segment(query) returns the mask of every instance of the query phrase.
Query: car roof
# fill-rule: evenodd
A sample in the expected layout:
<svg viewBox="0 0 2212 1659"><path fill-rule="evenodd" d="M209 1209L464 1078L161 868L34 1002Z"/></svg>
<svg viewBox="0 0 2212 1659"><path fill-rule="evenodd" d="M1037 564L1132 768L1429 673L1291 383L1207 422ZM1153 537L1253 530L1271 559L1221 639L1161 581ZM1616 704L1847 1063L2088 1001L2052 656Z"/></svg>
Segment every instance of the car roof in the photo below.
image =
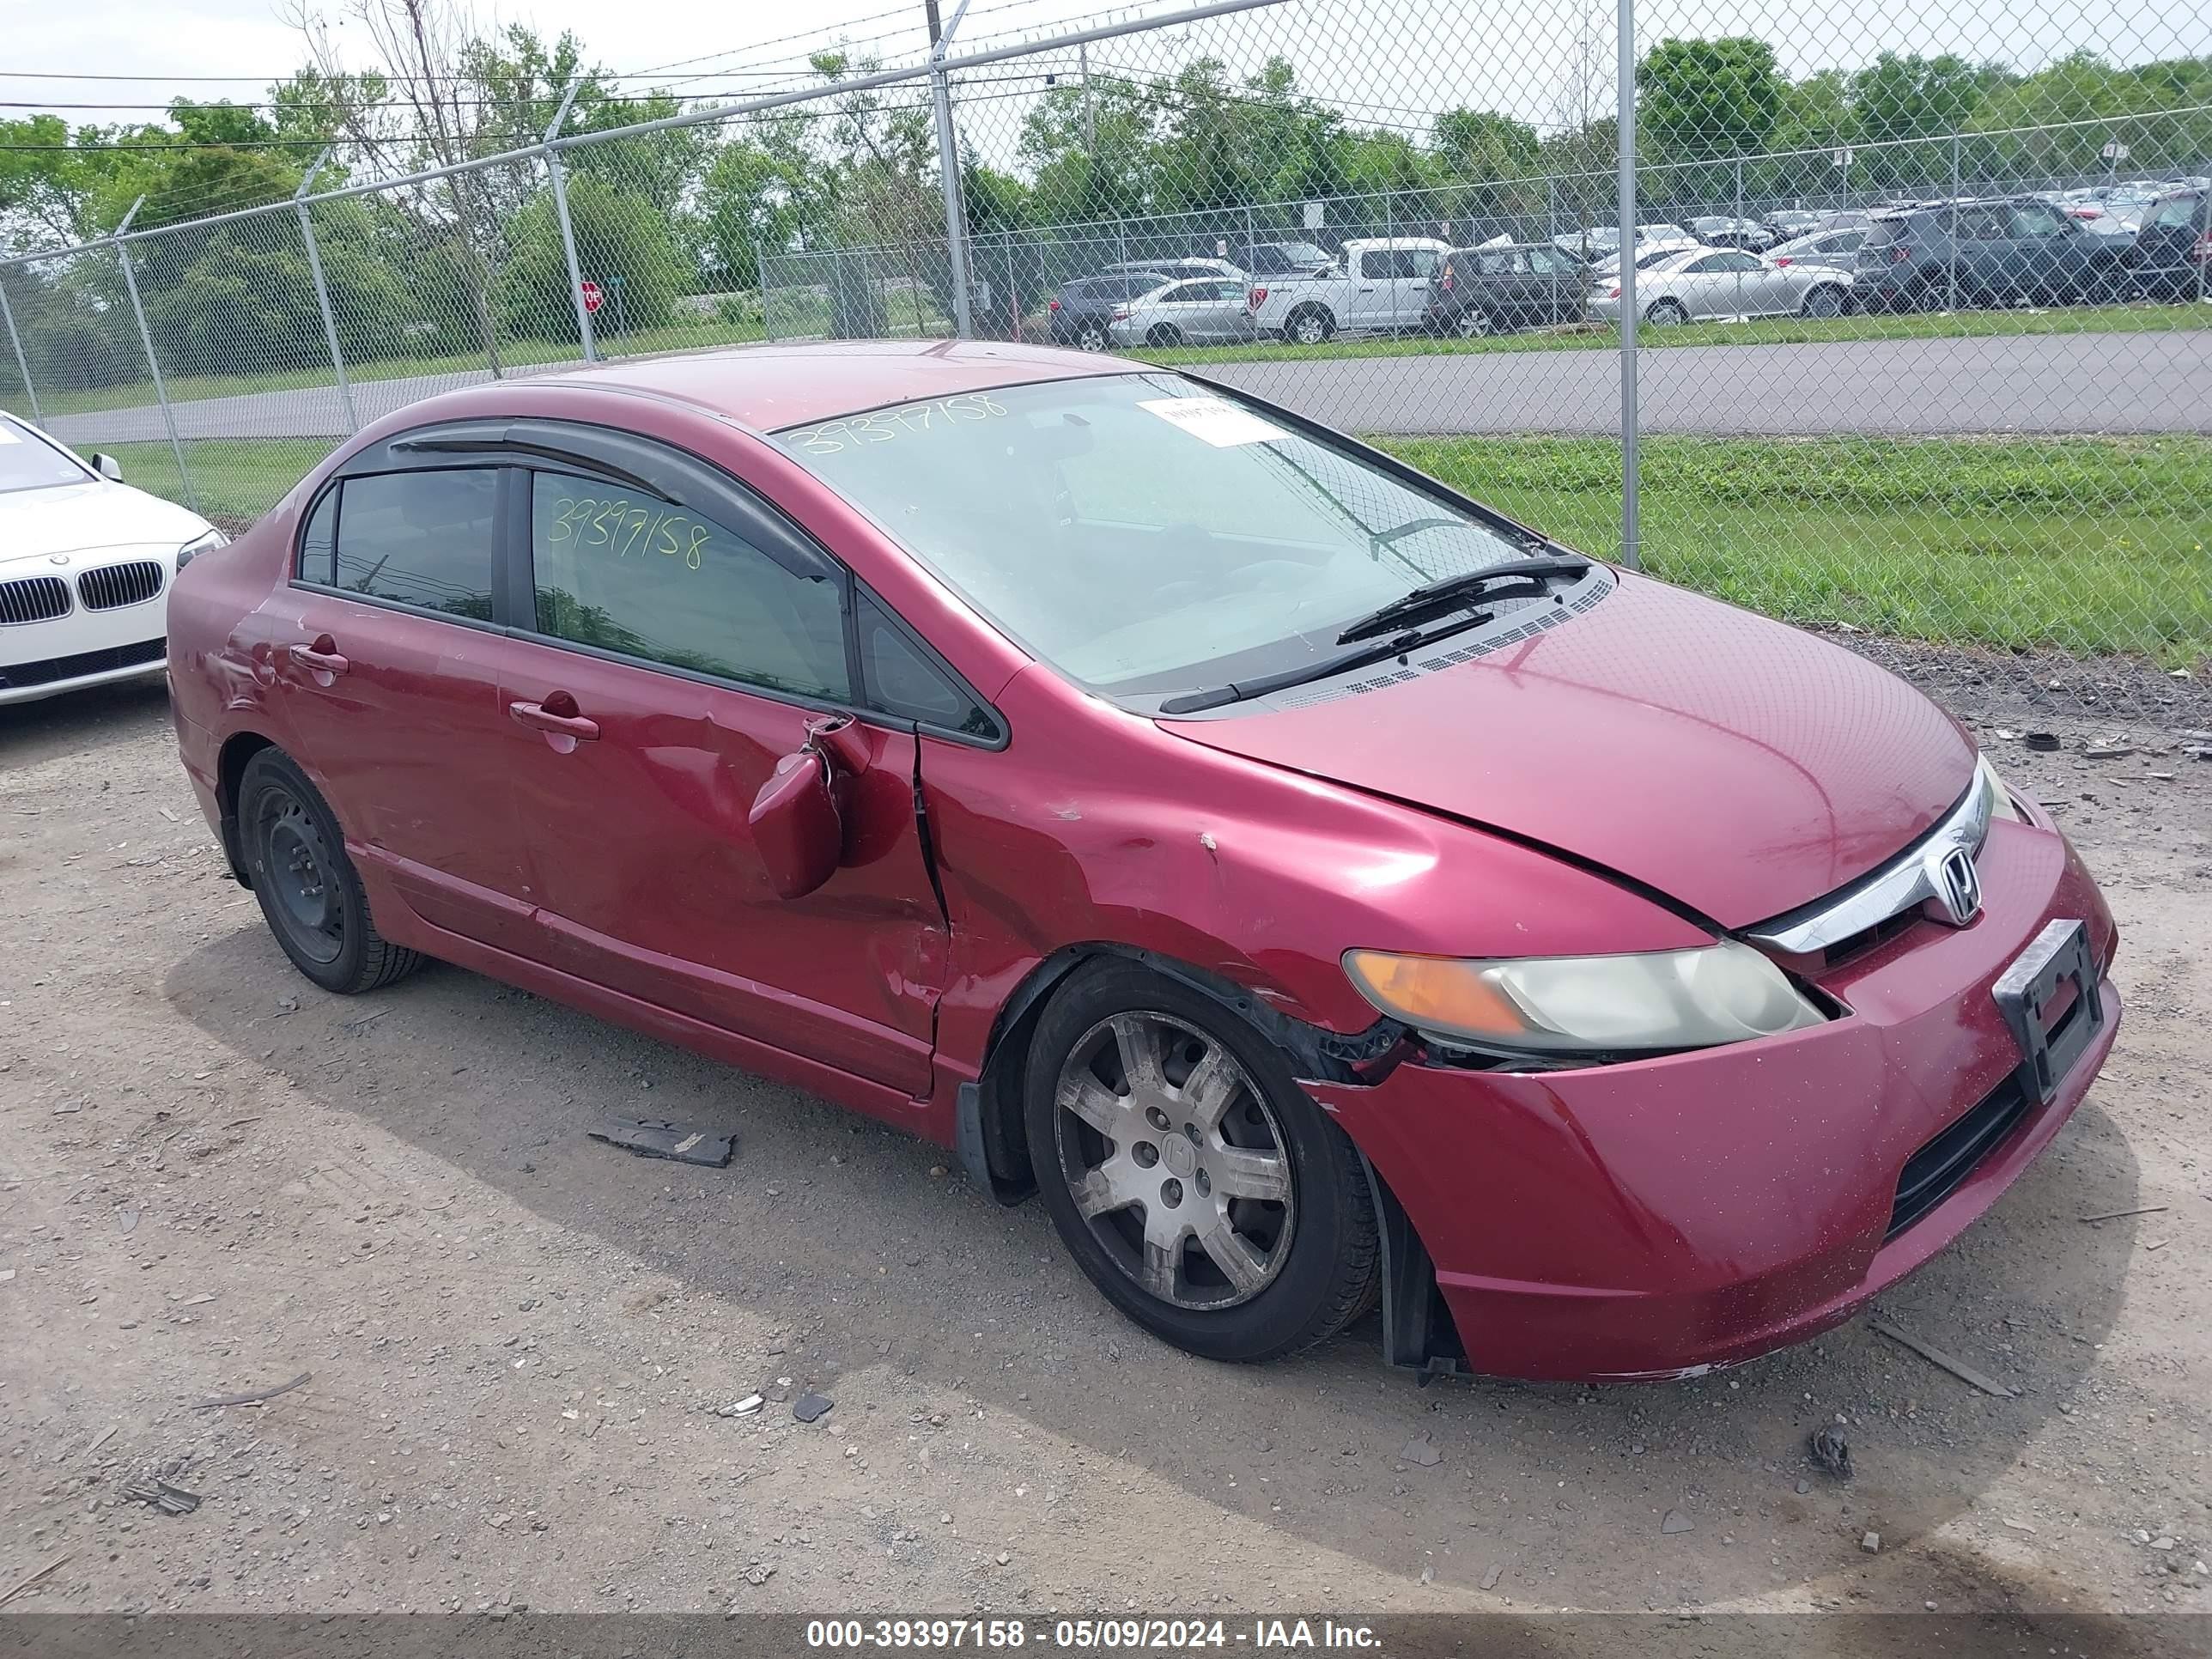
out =
<svg viewBox="0 0 2212 1659"><path fill-rule="evenodd" d="M744 346L701 354L626 362L469 388L440 399L441 417L466 417L471 403L483 403L486 415L502 412L501 385L568 387L653 396L691 406L763 432L896 404L1027 384L1132 372L1129 365L1091 354L1005 342L943 340L819 342Z"/></svg>

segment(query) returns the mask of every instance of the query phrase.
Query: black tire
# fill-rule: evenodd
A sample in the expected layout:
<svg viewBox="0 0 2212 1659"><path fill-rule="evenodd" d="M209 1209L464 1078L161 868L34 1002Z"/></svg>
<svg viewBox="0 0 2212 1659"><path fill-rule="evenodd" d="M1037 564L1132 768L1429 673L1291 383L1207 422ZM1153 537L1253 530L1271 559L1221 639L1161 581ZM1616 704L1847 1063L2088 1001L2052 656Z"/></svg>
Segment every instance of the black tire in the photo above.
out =
<svg viewBox="0 0 2212 1659"><path fill-rule="evenodd" d="M390 944L376 931L358 874L344 850L343 833L325 802L301 769L284 752L272 747L258 750L248 762L239 783L237 805L240 842L256 897L272 934L299 971L325 990L349 996L390 984L417 969L424 959L419 951Z"/></svg>
<svg viewBox="0 0 2212 1659"><path fill-rule="evenodd" d="M1802 314L1807 318L1821 319L1844 316L1849 309L1849 297L1846 290L1834 284L1824 283L1813 288L1808 294L1802 307Z"/></svg>
<svg viewBox="0 0 2212 1659"><path fill-rule="evenodd" d="M1133 963L1108 957L1078 970L1056 991L1042 1016L1028 1054L1024 1087L1025 1129L1038 1189L1066 1249L1098 1290L1124 1315L1159 1338L1201 1358L1255 1364L1292 1354L1327 1340L1372 1305L1380 1285L1377 1223L1364 1170L1349 1139L1297 1085L1288 1060L1256 1030L1212 998ZM1060 1139L1057 1095L1064 1066L1101 1022L1130 1012L1165 1017L1222 1047L1240 1066L1262 1102L1290 1165L1292 1226L1275 1275L1247 1300L1207 1310L1181 1306L1149 1291L1109 1251L1078 1210Z"/></svg>
<svg viewBox="0 0 2212 1659"><path fill-rule="evenodd" d="M1486 310L1480 307L1469 307L1460 313L1454 323L1455 332L1462 338L1488 337L1498 332L1495 320Z"/></svg>
<svg viewBox="0 0 2212 1659"><path fill-rule="evenodd" d="M1686 324L1688 320L1687 310L1677 301L1668 297L1654 302L1646 311L1644 321L1653 326L1672 326Z"/></svg>
<svg viewBox="0 0 2212 1659"><path fill-rule="evenodd" d="M1159 324L1152 326L1146 334L1146 344L1155 349L1171 349L1182 344L1183 337L1179 327L1171 324Z"/></svg>
<svg viewBox="0 0 2212 1659"><path fill-rule="evenodd" d="M1095 322L1085 322L1077 331L1074 343L1079 349L1094 353L1103 352L1108 349L1109 342L1104 327Z"/></svg>
<svg viewBox="0 0 2212 1659"><path fill-rule="evenodd" d="M1326 343L1335 332L1335 319L1324 306L1307 305L1293 312L1285 321L1285 338L1287 343L1309 345Z"/></svg>

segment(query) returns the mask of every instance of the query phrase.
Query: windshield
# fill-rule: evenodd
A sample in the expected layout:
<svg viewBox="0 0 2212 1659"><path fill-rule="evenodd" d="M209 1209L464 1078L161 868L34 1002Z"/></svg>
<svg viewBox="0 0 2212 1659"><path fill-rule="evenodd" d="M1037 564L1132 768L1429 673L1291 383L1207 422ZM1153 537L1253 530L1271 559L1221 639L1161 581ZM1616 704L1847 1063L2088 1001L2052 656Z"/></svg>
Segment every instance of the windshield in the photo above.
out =
<svg viewBox="0 0 2212 1659"><path fill-rule="evenodd" d="M3 493L85 483L89 475L74 461L13 418L0 415L0 493Z"/></svg>
<svg viewBox="0 0 2212 1659"><path fill-rule="evenodd" d="M1427 582L1526 556L1528 543L1332 444L1316 440L1182 377L1161 373L1073 380L922 402L781 431L775 441L856 506L1010 637L1079 683L1114 696L1156 701L1177 691L1283 670L1339 652L1336 635L1346 623Z"/></svg>

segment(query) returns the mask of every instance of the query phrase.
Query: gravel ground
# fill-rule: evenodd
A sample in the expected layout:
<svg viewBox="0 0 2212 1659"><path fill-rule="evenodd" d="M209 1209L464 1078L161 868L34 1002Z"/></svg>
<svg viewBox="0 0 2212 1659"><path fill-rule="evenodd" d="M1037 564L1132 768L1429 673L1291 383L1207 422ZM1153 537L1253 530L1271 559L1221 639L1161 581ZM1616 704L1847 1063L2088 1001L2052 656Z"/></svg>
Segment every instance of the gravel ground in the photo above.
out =
<svg viewBox="0 0 2212 1659"><path fill-rule="evenodd" d="M2206 1480L2212 978L2212 764L2187 755L2186 716L2136 731L2021 703L1955 661L1911 659L2078 838L2119 915L2128 1025L2105 1077L2052 1150L1983 1222L1882 1304L1888 1317L2021 1392L1993 1398L1855 1322L1810 1345L1701 1381L1590 1390L1480 1381L1420 1387L1379 1365L1372 1324L1297 1362L1232 1370L1168 1351L1117 1319L1063 1258L1040 1211L999 1209L929 1148L827 1106L448 968L359 1000L327 998L290 971L222 863L178 768L159 690L119 690L0 712L0 1592L43 1568L9 1611L647 1610L1829 1609L2063 1613L2202 1610L2212 1602L2212 1486ZM715 1171L630 1158L584 1135L602 1109L635 1106L738 1133L735 1163ZM1839 1483L1806 1462L1808 1431L1826 1425L1849 1437L1856 1478ZM130 1496L149 1476L202 1498L173 1516ZM262 1405L199 1406L307 1375ZM836 1406L809 1425L792 1408L811 1389ZM1999 734L2056 732L2057 754Z"/></svg>

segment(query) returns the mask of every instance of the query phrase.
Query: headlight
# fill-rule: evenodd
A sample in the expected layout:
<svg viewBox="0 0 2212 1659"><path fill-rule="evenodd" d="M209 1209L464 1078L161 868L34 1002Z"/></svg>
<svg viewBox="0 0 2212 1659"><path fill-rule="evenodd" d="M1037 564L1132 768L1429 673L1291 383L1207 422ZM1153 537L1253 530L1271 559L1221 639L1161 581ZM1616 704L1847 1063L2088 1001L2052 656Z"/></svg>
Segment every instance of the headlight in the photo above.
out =
<svg viewBox="0 0 2212 1659"><path fill-rule="evenodd" d="M1465 961L1355 950L1346 953L1342 964L1358 988L1379 1009L1425 1032L1480 1047L1557 1054L1693 1048L1731 1042L1820 1024L1826 1017L1759 951L1731 939L1674 952Z"/></svg>
<svg viewBox="0 0 2212 1659"><path fill-rule="evenodd" d="M228 544L228 538L222 531L211 529L178 549L175 568L180 573L198 554L216 550Z"/></svg>
<svg viewBox="0 0 2212 1659"><path fill-rule="evenodd" d="M2023 822L2022 815L2014 805L2010 793L1998 775L1986 755L1978 757L1975 787L1986 805L1986 817Z"/></svg>

